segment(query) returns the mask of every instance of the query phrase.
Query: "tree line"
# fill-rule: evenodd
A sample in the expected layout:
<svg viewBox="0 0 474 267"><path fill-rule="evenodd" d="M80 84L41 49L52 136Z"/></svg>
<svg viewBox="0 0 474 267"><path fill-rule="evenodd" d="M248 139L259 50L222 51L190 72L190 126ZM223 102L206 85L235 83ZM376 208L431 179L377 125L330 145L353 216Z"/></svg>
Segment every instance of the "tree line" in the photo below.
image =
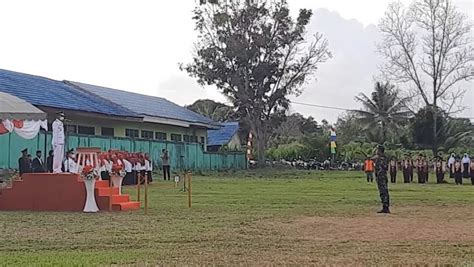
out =
<svg viewBox="0 0 474 267"><path fill-rule="evenodd" d="M301 94L305 84L316 75L318 67L332 57L327 39L318 32L307 33L306 27L312 18L312 10L302 8L295 19L291 17L289 7L285 0L270 1L264 0L243 1L235 0L198 1L193 16L198 34L192 61L179 67L203 85L214 85L224 94L231 104L228 108L216 103L213 116L222 113L226 119L236 119L255 136L255 149L259 164L263 165L267 155L271 157L284 151L299 151L305 155L323 157L328 151L324 132L328 126L323 122L319 124L297 114L287 115L290 104L289 96ZM472 144L472 125L470 121L454 118L459 102L466 90L464 82L473 79L474 51L471 38L472 28L465 14L459 11L450 0L415 0L407 7L398 2L390 4L378 27L384 38L377 46L377 51L384 59L384 63L380 68L379 79L371 96L360 94L355 98L361 105L361 109L350 111L337 121L339 148L353 143L384 143L405 149L430 149L435 156L439 150L445 151ZM196 107L203 103L194 103L196 111L205 111L207 105ZM293 128L287 123L304 123L311 125Z"/></svg>
<svg viewBox="0 0 474 267"><path fill-rule="evenodd" d="M361 110L348 111L339 117L336 123L332 125L326 120L319 122L315 121L311 116L306 117L298 113L286 114L280 117L280 121L270 134L265 155L272 160L284 159L289 160L300 158L307 160L316 159L321 161L330 157L329 140L329 133L331 126L337 129L338 161L359 161L372 154L375 144L384 144L388 149L388 155L400 158L407 154L422 153L431 157L436 154L432 151L432 135L431 131L432 119L431 109L420 109L415 115L403 109L394 108L401 102L396 96L397 92L391 84L376 83L374 91L370 97L365 98L360 95L356 98L361 104ZM439 136L438 151L447 154L453 152L459 154L467 152L474 155L474 126L469 119L451 117L447 112L439 112L438 117ZM199 100L187 108L219 121L239 120L231 115L233 110L231 106L226 105L209 100ZM241 140L246 140L249 128L244 123L241 127Z"/></svg>

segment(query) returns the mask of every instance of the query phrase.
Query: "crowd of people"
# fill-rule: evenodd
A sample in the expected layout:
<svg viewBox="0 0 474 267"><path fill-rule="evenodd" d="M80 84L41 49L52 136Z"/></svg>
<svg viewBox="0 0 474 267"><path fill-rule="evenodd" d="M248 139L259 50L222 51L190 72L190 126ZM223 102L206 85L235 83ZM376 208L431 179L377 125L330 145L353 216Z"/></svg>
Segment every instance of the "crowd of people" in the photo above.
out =
<svg viewBox="0 0 474 267"><path fill-rule="evenodd" d="M116 174L121 170L124 174L123 185L129 185L136 184L138 175L141 174L141 177L147 177L149 183L153 182L153 170L154 164L148 153L131 153L124 151L119 151L109 150L98 155L98 166L93 166L95 165L87 155L81 159L77 159L75 151L72 149L66 152L66 156L62 163L62 172L73 173L81 173L81 166L90 165L97 169L102 180L109 180L112 174ZM26 173L53 173L54 152L51 149L45 163L42 157L42 151L36 151L36 156L33 160L27 149L24 149L21 156L18 161L19 172L20 176ZM164 180L170 180L170 159L169 152L164 148L160 156Z"/></svg>
<svg viewBox="0 0 474 267"><path fill-rule="evenodd" d="M388 171L391 183L397 183L397 173L401 172L403 176L403 183L409 183L414 182L415 176L416 173L416 181L421 184L427 183L430 177L430 173L434 174L437 183L447 183L445 177L447 173L450 178L454 178L455 184L463 184L463 179L470 179L473 186L474 184L474 157L470 157L466 152L462 157L452 153L448 159L438 156L430 160L425 155L421 154L415 159L408 156L402 159L398 159L394 157L390 158L388 167ZM367 158L363 165L363 169L367 177L367 182L371 182L374 180L375 162L372 158Z"/></svg>

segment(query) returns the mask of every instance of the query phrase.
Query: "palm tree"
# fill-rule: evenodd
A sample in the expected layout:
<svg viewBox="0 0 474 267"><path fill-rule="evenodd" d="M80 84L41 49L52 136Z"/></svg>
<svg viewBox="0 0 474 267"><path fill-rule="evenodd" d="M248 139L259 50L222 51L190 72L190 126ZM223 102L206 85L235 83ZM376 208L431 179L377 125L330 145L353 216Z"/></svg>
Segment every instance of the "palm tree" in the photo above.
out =
<svg viewBox="0 0 474 267"><path fill-rule="evenodd" d="M387 136L389 132L394 132L400 129L402 124L407 121L407 120L411 114L406 105L408 101L408 98L399 98L398 93L394 86L386 82L387 83L376 82L374 90L370 98L362 92L356 98L357 101L362 103L363 106L361 110L352 110L356 118L363 127L364 130L368 130L371 133L378 132L381 136L381 142L384 143L387 141Z"/></svg>
<svg viewBox="0 0 474 267"><path fill-rule="evenodd" d="M442 136L443 140L442 138L440 145L440 150L446 153L457 147L467 147L467 144L471 144L474 140L474 127L468 120L464 119L456 119L450 118L444 127L440 128L439 131L438 136ZM462 123L463 120L468 122L465 124Z"/></svg>

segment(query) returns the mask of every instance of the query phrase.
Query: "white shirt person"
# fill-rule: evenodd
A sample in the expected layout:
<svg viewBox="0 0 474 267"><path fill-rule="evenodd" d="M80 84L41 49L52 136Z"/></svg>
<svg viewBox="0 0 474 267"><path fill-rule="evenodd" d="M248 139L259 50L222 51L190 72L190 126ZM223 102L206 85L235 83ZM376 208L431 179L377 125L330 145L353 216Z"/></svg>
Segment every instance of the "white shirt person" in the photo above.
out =
<svg viewBox="0 0 474 267"><path fill-rule="evenodd" d="M52 127L52 144L54 153L53 162L53 173L61 173L63 169L61 169L64 156L64 145L65 141L64 126L63 122L64 118L64 113L60 112L59 112L56 120L53 122Z"/></svg>

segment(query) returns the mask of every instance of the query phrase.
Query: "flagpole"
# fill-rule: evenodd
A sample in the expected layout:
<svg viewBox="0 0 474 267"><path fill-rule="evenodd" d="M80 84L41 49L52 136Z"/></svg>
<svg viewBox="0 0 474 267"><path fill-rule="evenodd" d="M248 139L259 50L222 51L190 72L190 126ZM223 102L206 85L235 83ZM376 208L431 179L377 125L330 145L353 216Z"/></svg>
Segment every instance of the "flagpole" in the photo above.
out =
<svg viewBox="0 0 474 267"><path fill-rule="evenodd" d="M334 127L331 127L330 134L330 147L332 159L331 165L333 165L334 166L336 150L337 145L336 144L336 131Z"/></svg>

